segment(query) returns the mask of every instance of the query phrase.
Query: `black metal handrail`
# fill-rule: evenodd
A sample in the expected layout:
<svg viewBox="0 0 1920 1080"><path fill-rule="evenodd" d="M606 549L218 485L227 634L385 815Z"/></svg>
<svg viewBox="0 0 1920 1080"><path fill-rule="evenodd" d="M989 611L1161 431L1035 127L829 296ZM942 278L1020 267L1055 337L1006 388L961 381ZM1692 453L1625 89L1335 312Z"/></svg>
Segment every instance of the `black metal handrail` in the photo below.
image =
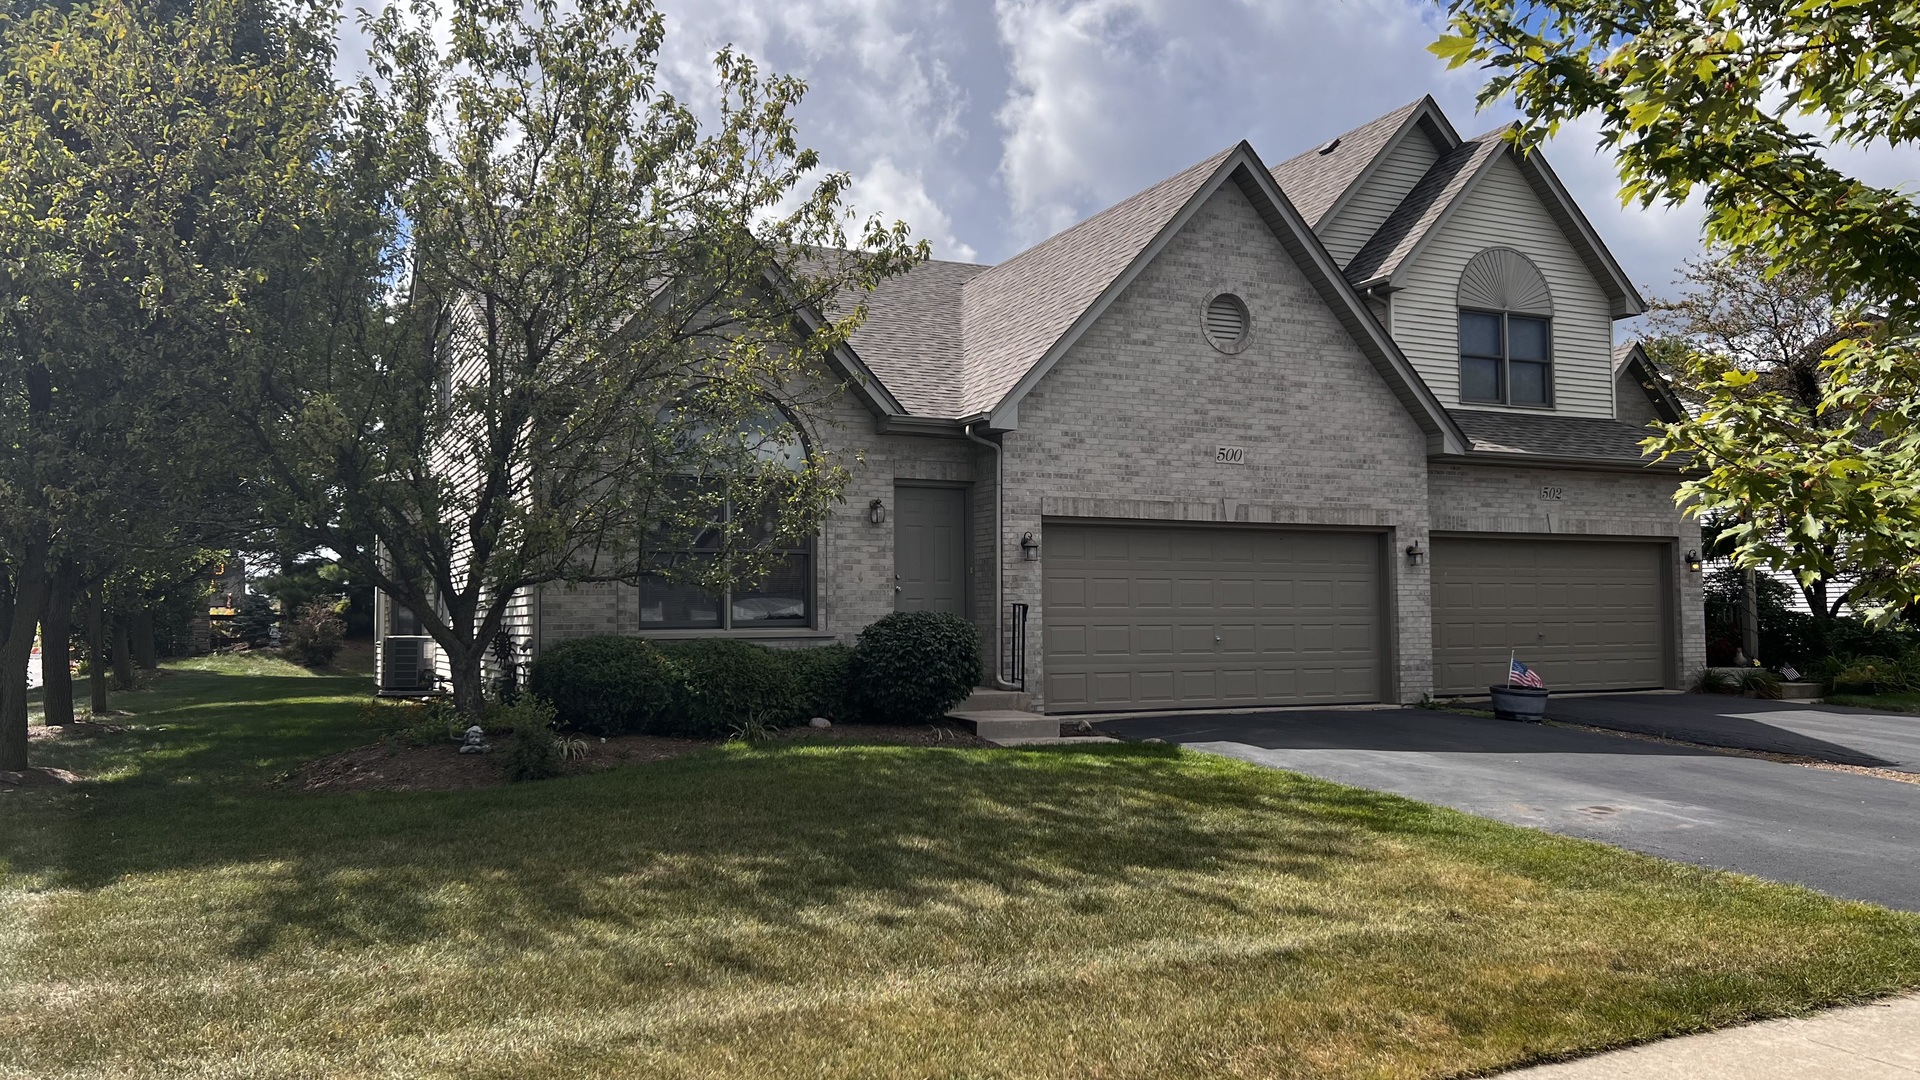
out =
<svg viewBox="0 0 1920 1080"><path fill-rule="evenodd" d="M1024 603L1012 603L1009 624L1009 635L1007 643L1007 654L1003 659L1002 667L1006 682L1015 685L1023 692L1026 688L1026 632L1028 612L1028 605Z"/></svg>

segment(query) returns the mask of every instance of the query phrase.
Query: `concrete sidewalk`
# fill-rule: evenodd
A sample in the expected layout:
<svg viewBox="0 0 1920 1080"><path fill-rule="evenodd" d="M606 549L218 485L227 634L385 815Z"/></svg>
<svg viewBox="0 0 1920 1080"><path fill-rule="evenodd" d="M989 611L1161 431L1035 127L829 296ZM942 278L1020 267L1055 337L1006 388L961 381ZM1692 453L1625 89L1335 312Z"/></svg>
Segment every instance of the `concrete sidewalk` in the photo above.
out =
<svg viewBox="0 0 1920 1080"><path fill-rule="evenodd" d="M1920 996L1908 996L1867 1005L1836 1009L1805 1018L1778 1020L1668 1040L1570 1062L1530 1068L1500 1074L1500 1080L1909 1080L1920 1078Z"/></svg>

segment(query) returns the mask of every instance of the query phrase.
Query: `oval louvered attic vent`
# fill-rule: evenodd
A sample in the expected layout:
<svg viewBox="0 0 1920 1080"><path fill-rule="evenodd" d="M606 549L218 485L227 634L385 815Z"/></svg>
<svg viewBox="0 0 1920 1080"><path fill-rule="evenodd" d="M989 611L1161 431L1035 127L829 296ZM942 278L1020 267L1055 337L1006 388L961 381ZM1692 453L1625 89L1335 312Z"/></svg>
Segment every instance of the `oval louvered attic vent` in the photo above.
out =
<svg viewBox="0 0 1920 1080"><path fill-rule="evenodd" d="M1211 298L1205 307L1204 324L1208 339L1215 347L1228 352L1238 351L1247 341L1250 320L1247 307L1239 297L1230 293L1220 293Z"/></svg>

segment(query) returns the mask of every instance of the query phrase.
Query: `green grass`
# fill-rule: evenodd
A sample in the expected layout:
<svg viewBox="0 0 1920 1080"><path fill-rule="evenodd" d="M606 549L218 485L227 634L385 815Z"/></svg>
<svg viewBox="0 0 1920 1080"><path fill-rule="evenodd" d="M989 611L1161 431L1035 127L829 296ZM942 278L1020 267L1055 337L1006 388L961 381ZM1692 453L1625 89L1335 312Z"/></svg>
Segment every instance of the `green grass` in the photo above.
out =
<svg viewBox="0 0 1920 1080"><path fill-rule="evenodd" d="M460 793L301 795L268 784L298 762L369 738L358 708L366 681L268 668L241 675L228 660L176 667L154 690L119 697L133 731L46 751L43 761L105 778L71 791L0 794L0 1076L1449 1077L1920 985L1920 918L1510 827L1403 800L1156 745L1003 751L842 745L727 746L669 762L556 781Z"/></svg>
<svg viewBox="0 0 1920 1080"><path fill-rule="evenodd" d="M1822 697L1826 703L1885 711L1920 713L1920 693L1906 692L1875 694L1827 694Z"/></svg>

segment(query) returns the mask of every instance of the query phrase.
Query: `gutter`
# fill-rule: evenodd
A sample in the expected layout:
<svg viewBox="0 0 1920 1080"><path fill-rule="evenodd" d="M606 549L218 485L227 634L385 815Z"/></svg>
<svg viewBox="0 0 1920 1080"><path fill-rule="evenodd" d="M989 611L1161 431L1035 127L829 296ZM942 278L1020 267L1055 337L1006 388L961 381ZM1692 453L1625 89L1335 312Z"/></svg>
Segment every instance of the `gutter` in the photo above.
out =
<svg viewBox="0 0 1920 1080"><path fill-rule="evenodd" d="M1019 691L1021 687L1004 680L1000 660L1004 634L1004 559L1005 531L1002 513L1002 489L1003 483L1002 450L1001 445L974 434L972 422L962 428L967 439L992 450L994 458L994 507L993 511L994 533L994 637L995 648L994 668L989 680L994 689L1005 691Z"/></svg>
<svg viewBox="0 0 1920 1080"><path fill-rule="evenodd" d="M1527 467L1545 469L1635 473L1640 474L1701 475L1700 470L1688 464L1628 461L1624 459L1601 459L1482 451L1468 454L1429 454L1428 461L1437 463L1488 466Z"/></svg>

